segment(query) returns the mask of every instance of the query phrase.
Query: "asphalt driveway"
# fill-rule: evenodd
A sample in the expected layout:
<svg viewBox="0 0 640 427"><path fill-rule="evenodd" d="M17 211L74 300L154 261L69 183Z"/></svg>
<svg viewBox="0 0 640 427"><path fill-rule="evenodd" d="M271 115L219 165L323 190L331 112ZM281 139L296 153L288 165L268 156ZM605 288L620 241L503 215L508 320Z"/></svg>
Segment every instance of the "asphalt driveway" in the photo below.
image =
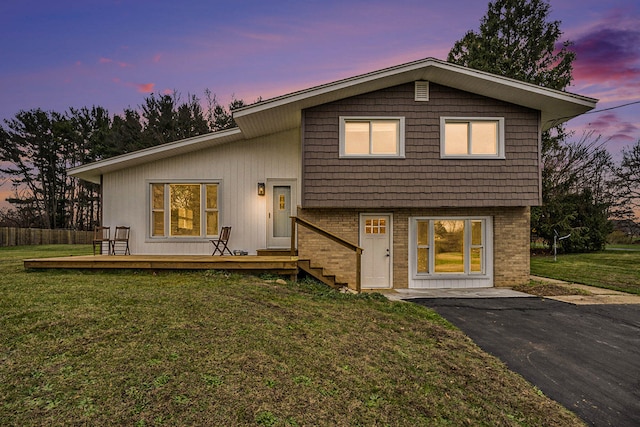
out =
<svg viewBox="0 0 640 427"><path fill-rule="evenodd" d="M543 298L417 298L410 301L433 309L463 331L482 348L502 360L512 370L520 374L550 397L574 412L591 426L640 426L640 305L587 305L579 306Z"/></svg>

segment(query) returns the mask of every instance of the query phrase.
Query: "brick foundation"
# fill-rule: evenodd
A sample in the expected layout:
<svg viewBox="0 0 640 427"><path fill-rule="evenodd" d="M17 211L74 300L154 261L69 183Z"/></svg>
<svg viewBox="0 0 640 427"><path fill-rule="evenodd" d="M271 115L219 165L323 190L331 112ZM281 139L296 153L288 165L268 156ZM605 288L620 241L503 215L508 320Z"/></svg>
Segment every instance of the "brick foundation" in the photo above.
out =
<svg viewBox="0 0 640 427"><path fill-rule="evenodd" d="M380 210L393 215L393 288L408 288L409 250L408 246L409 218L417 216L493 216L494 287L508 287L528 281L530 264L529 255L530 211L528 207L509 208L431 209L414 209ZM349 283L351 288L355 288L356 257L354 252L347 249L302 227L298 227L298 250L300 259L312 259L314 266L322 266L339 280ZM298 216L338 236L355 244L359 243L359 214L366 211L354 209L335 210L331 209L306 209L298 208Z"/></svg>

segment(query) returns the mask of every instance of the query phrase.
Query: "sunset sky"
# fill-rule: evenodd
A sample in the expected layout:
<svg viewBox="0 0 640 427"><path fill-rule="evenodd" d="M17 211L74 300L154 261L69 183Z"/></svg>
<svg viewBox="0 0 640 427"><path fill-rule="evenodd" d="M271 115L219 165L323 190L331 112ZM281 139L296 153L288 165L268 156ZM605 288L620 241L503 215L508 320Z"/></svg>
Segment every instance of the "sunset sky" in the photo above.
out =
<svg viewBox="0 0 640 427"><path fill-rule="evenodd" d="M469 30L477 30L489 1L476 0L422 1L406 0L304 0L289 1L277 0L200 1L188 0L5 0L0 3L0 120L13 118L18 111L38 108L63 112L72 107L99 105L118 115L126 107L137 108L148 94L180 92L185 99L189 93L204 98L204 90L208 88L225 104L234 97L250 102L260 97L264 99L327 82L427 57L445 59L453 44ZM600 99L598 110L635 102L637 104L584 116L568 123L580 136L584 129L593 130L609 141L608 148L614 157L619 156L620 150L640 139L640 53L640 2L628 0L551 0L551 19L562 21L563 40L573 40L577 58L574 67L574 81L569 91ZM0 187L1 194L9 190L6 183Z"/></svg>

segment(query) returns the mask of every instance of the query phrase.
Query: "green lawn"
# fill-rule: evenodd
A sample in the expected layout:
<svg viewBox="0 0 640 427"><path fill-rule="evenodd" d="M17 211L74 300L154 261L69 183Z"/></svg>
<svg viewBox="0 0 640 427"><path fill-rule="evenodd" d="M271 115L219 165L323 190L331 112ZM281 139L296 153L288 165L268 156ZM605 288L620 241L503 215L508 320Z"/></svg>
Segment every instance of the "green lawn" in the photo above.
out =
<svg viewBox="0 0 640 427"><path fill-rule="evenodd" d="M343 295L311 282L279 284L264 278L208 272L158 273L138 272L24 271L22 258L90 253L90 246L0 248L0 425L108 425L299 426L306 425L479 426L561 426L582 425L579 420L481 349L432 311L410 303L390 302L377 294Z"/></svg>
<svg viewBox="0 0 640 427"><path fill-rule="evenodd" d="M601 252L582 254L565 254L557 256L557 263L552 256L544 256L536 255L531 257L531 273L538 276L547 277L604 288L622 291L636 294L640 294L640 251L635 250L608 250Z"/></svg>

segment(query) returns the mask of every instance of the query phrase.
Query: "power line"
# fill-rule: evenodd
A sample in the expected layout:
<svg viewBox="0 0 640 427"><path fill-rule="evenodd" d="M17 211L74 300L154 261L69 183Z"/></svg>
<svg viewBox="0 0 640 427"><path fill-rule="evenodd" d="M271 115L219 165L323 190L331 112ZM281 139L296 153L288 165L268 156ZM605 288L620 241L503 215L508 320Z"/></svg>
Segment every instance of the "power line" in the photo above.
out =
<svg viewBox="0 0 640 427"><path fill-rule="evenodd" d="M617 109L633 105L640 104L640 100L635 101L620 105L602 109L598 110L589 111L581 114L583 115L599 113ZM567 116L566 117L562 117L555 119L551 119L544 123L559 123L565 120L574 118L577 116Z"/></svg>
<svg viewBox="0 0 640 427"><path fill-rule="evenodd" d="M584 115L589 114L593 114L612 110L621 108L626 107L631 105L640 104L640 100L636 101L616 106L598 110L591 111L584 113Z"/></svg>

